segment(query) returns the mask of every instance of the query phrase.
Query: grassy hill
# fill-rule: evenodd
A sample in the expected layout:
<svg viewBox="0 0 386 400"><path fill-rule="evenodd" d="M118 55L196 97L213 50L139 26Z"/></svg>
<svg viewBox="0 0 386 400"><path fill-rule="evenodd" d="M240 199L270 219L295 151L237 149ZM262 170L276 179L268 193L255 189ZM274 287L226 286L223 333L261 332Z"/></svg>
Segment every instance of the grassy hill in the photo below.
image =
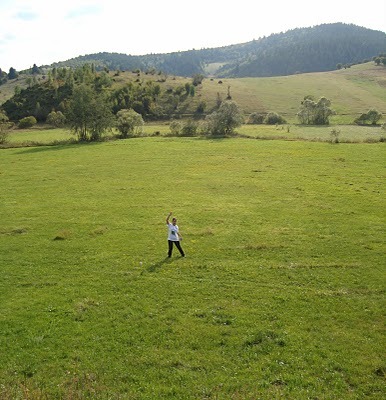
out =
<svg viewBox="0 0 386 400"><path fill-rule="evenodd" d="M103 143L1 150L0 165L0 305L0 397L5 400L24 399L244 399L380 399L385 391L384 278L384 144L338 144L278 141L215 140L151 137ZM181 242L188 257L167 259L165 216L172 209L185 239Z"/></svg>
<svg viewBox="0 0 386 400"><path fill-rule="evenodd" d="M206 103L205 113L210 113L215 109L218 97L224 100L227 96L229 91L234 101L239 104L245 115L255 112L265 113L271 111L277 112L285 117L291 123L297 122L296 115L301 102L306 95L313 95L316 99L324 96L332 101L332 107L338 114L331 119L331 123L352 123L357 116L373 108L386 115L386 68L382 66L377 66L372 62L356 65L349 68L328 72L301 74L288 76L259 78L204 79L202 85L198 86L194 97L186 96L179 101L174 115L192 115L196 112L198 104L203 101ZM155 74L135 73L126 71L118 74L110 72L110 76L113 81L113 86L108 90L114 90L123 86L130 82L142 81L144 85L149 79L160 85L163 96L160 102L169 103L168 92L193 81L189 78ZM10 81L0 87L0 95L4 102L13 95L15 85L26 86L25 79L22 74L17 81ZM38 99L34 99L31 104L32 108Z"/></svg>
<svg viewBox="0 0 386 400"><path fill-rule="evenodd" d="M202 95L211 105L219 91L225 99L228 85L230 88L232 99L238 103L245 113L275 111L292 120L299 109L300 103L306 95L312 95L317 98L324 96L332 101L332 108L336 110L340 120L353 121L353 116L361 112L365 112L370 108L375 108L386 114L386 68L376 66L370 63L338 71L294 75L282 77L256 78L224 79L220 86L217 81L206 82L202 89Z"/></svg>
<svg viewBox="0 0 386 400"><path fill-rule="evenodd" d="M267 112L272 111L280 113L294 123L301 102L306 95L312 95L318 98L324 96L332 100L332 108L336 110L338 116L334 118L337 122L352 123L356 116L373 108L386 115L386 69L371 62L354 66L350 68L328 72L302 74L278 77L254 78L204 79L203 84L198 87L195 97L181 104L180 111L188 114L194 113L200 100L206 102L208 111L215 109L218 93L223 100L227 97L229 87L232 98L241 108L246 115L255 112ZM179 86L191 81L187 78L177 77L168 77L162 87L166 88ZM129 72L124 72L117 78L116 85L121 85L133 78L133 74ZM145 75L144 79L158 80L157 76L153 77Z"/></svg>

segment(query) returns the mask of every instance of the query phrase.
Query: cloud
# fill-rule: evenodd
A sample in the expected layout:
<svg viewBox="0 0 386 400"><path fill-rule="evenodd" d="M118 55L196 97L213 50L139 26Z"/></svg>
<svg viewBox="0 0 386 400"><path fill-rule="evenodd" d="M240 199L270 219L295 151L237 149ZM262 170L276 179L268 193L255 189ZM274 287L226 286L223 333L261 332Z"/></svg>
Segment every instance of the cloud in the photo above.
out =
<svg viewBox="0 0 386 400"><path fill-rule="evenodd" d="M28 11L19 11L15 16L15 18L19 19L23 21L32 21L37 19L38 17L38 15L32 12Z"/></svg>
<svg viewBox="0 0 386 400"><path fill-rule="evenodd" d="M68 12L66 16L67 19L71 19L81 17L95 15L101 14L102 8L100 5L86 5L81 7L75 8Z"/></svg>
<svg viewBox="0 0 386 400"><path fill-rule="evenodd" d="M109 3L104 0L66 0L58 6L50 6L46 0L0 0L0 67L4 70L11 66L19 70L29 68L32 64L43 65L66 60L77 56L105 51L137 55L153 53L165 53L184 50L217 47L246 42L261 37L299 27L307 27L323 23L341 22L352 23L372 29L385 31L385 0L366 0L366 7L351 0L328 0L310 5L309 0L294 0L290 2L282 0L273 0L259 3L258 12L254 12L250 0L238 0L237 7L232 7L219 0L197 0L193 3L179 0L147 0L145 9L143 2L130 1ZM205 10L197 16L198 29L191 29L185 25L194 10ZM146 10L156 10L150 13Z"/></svg>
<svg viewBox="0 0 386 400"><path fill-rule="evenodd" d="M16 40L16 36L12 34L5 34L1 37L0 38L0 45L9 43L10 42Z"/></svg>

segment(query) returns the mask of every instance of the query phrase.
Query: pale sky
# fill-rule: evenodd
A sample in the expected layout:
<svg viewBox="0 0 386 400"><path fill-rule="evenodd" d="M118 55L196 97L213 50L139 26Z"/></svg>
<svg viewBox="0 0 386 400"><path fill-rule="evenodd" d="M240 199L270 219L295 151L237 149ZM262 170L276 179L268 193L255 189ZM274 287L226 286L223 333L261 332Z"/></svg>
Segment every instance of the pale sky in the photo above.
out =
<svg viewBox="0 0 386 400"><path fill-rule="evenodd" d="M136 55L154 53L166 53L193 49L210 48L246 42L262 37L296 28L309 27L325 23L343 22L385 32L386 28L386 0L367 0L361 3L350 0L269 0L265 1L251 0L237 0L229 2L222 0L109 0L0 0L0 68L8 73L10 66L19 71L31 67L35 62L38 66L66 60L82 55L103 52L112 52Z"/></svg>

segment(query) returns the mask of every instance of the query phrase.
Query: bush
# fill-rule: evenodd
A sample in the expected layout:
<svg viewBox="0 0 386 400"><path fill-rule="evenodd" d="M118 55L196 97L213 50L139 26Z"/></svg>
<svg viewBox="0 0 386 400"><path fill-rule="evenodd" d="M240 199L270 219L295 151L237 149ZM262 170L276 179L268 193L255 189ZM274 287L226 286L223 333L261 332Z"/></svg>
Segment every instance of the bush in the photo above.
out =
<svg viewBox="0 0 386 400"><path fill-rule="evenodd" d="M62 127L65 123L66 118L65 118L64 114L60 111L57 112L53 111L49 113L46 120L47 123L55 127Z"/></svg>
<svg viewBox="0 0 386 400"><path fill-rule="evenodd" d="M260 114L255 112L251 114L250 115L247 122L249 124L263 124L265 116L262 114Z"/></svg>
<svg viewBox="0 0 386 400"><path fill-rule="evenodd" d="M0 110L0 123L8 123L9 120L5 112L4 112Z"/></svg>
<svg viewBox="0 0 386 400"><path fill-rule="evenodd" d="M169 126L170 130L173 135L179 135L181 133L183 125L182 124L180 121L172 121Z"/></svg>
<svg viewBox="0 0 386 400"><path fill-rule="evenodd" d="M191 120L189 120L183 125L182 130L182 135L187 136L192 136L196 135L198 129L198 125L195 121Z"/></svg>
<svg viewBox="0 0 386 400"><path fill-rule="evenodd" d="M199 114L203 114L205 111L207 105L205 101L203 100L201 100L198 104L196 109L196 113Z"/></svg>
<svg viewBox="0 0 386 400"><path fill-rule="evenodd" d="M367 114L365 113L362 114L354 120L354 123L358 125L361 125L366 123L367 118Z"/></svg>
<svg viewBox="0 0 386 400"><path fill-rule="evenodd" d="M367 123L368 122L373 125L376 125L378 121L382 118L382 114L376 110L375 109L371 109L366 113L361 114L359 117L354 120L354 123L358 125L362 125Z"/></svg>
<svg viewBox="0 0 386 400"><path fill-rule="evenodd" d="M33 116L27 116L29 117L22 118L19 122L18 126L22 129L27 128L29 128L35 125L37 122L36 118Z"/></svg>
<svg viewBox="0 0 386 400"><path fill-rule="evenodd" d="M162 120L167 119L167 115L165 112L165 111L162 106L158 105L153 103L154 104L151 104L149 112L146 117L147 117L148 121L149 119L154 120Z"/></svg>
<svg viewBox="0 0 386 400"><path fill-rule="evenodd" d="M200 121L198 125L198 133L203 136L207 136L209 133L209 125L207 120L203 120L205 121Z"/></svg>
<svg viewBox="0 0 386 400"><path fill-rule="evenodd" d="M330 108L331 104L330 100L324 97L322 97L316 102L313 96L307 95L301 103L301 106L297 116L299 119L301 124L316 125L328 125L330 116L335 114L335 111Z"/></svg>
<svg viewBox="0 0 386 400"><path fill-rule="evenodd" d="M143 128L144 122L142 116L138 113L132 109L122 109L117 113L116 118L117 116L116 126L120 133L122 138L128 138L129 136L141 134Z"/></svg>
<svg viewBox="0 0 386 400"><path fill-rule="evenodd" d="M376 125L378 121L382 118L382 114L375 109L372 109L367 112L368 119L372 125Z"/></svg>
<svg viewBox="0 0 386 400"><path fill-rule="evenodd" d="M336 129L332 129L330 133L331 143L339 143L339 140L340 130Z"/></svg>
<svg viewBox="0 0 386 400"><path fill-rule="evenodd" d="M228 100L221 103L219 110L214 112L206 117L207 128L208 130L208 134L215 135L229 135L234 134L236 128L242 125L244 119L240 109L234 101Z"/></svg>
<svg viewBox="0 0 386 400"><path fill-rule="evenodd" d="M193 77L192 85L197 86L201 84L204 78L204 75L200 74L195 74Z"/></svg>
<svg viewBox="0 0 386 400"><path fill-rule="evenodd" d="M0 125L0 144L5 144L7 142L9 134L9 130L1 124Z"/></svg>
<svg viewBox="0 0 386 400"><path fill-rule="evenodd" d="M8 118L5 113L4 113L0 111L0 144L5 144L8 138L9 132L9 122Z"/></svg>
<svg viewBox="0 0 386 400"><path fill-rule="evenodd" d="M286 123L286 121L283 117L278 114L274 112L269 112L266 117L265 116L264 122L269 125L282 124Z"/></svg>

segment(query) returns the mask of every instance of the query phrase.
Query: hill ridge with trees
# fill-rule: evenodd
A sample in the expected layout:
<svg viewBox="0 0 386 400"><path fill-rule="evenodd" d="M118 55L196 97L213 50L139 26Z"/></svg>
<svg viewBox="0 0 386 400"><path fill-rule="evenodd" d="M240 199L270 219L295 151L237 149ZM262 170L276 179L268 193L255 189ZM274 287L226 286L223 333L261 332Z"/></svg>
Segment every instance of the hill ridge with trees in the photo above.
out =
<svg viewBox="0 0 386 400"><path fill-rule="evenodd" d="M233 77L261 77L287 75L310 72L322 72L336 69L338 65L347 66L371 60L373 56L386 52L386 33L369 29L352 24L335 23L331 24L323 24L312 27L291 29L285 32L272 34L249 42L221 47L182 51L163 54L152 54L137 56L118 53L103 52L81 56L65 61L54 63L49 67L76 67L93 63L97 69L122 70L156 70L179 76L192 76L196 74L202 74L220 78Z"/></svg>

